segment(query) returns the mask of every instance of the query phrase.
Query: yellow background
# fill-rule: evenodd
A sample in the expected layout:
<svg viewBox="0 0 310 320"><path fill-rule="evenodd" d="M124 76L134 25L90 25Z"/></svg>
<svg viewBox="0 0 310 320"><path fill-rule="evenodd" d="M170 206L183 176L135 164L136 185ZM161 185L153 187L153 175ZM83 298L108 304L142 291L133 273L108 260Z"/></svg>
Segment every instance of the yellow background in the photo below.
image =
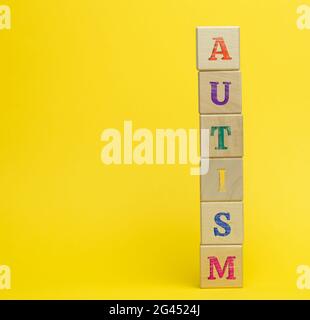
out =
<svg viewBox="0 0 310 320"><path fill-rule="evenodd" d="M0 292L0 298L110 298L190 298L198 299L221 298L310 298L310 291L296 289L296 267L301 264L310 265L310 211L309 194L310 164L309 125L310 30L298 31L296 8L304 2L289 0L256 1L240 0L185 0L130 1L80 0L6 0L12 11L12 30L0 31L1 95L0 139L1 143L0 264L10 265L12 272L12 290ZM239 25L241 29L241 69L243 78L244 154L245 207L244 289L199 290L199 178L189 175L189 165L137 166L105 166L99 158L104 143L99 140L103 129L113 127L122 130L124 120L132 120L135 128L199 128L196 60L195 27L199 25Z"/></svg>

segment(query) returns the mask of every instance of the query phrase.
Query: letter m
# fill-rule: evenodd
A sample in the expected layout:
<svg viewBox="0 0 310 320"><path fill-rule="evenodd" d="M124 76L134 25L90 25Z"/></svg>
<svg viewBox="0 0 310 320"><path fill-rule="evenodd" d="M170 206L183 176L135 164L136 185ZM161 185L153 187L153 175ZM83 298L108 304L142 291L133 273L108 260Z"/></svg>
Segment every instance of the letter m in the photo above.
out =
<svg viewBox="0 0 310 320"><path fill-rule="evenodd" d="M226 279L229 280L235 280L236 278L234 272L235 270L234 261L236 257L234 256L229 256L227 257L224 265L223 268L221 266L219 262L217 257L211 256L212 257L208 257L210 265L210 274L208 278L208 280L216 280L216 278L214 274L215 269L217 273L219 277L219 278L223 278L227 270L227 275Z"/></svg>

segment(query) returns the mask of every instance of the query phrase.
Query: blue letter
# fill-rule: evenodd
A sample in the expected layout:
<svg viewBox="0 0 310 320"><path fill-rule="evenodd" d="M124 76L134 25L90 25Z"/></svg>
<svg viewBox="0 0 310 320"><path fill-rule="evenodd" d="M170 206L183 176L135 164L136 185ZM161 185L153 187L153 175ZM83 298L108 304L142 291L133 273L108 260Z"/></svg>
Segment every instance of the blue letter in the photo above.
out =
<svg viewBox="0 0 310 320"><path fill-rule="evenodd" d="M223 237L229 235L231 231L231 229L230 225L220 219L223 215L229 222L230 218L230 214L229 213L221 212L215 215L214 219L217 225L221 227L225 230L225 233L221 233L218 229L219 228L214 228L214 234L215 236L219 236Z"/></svg>

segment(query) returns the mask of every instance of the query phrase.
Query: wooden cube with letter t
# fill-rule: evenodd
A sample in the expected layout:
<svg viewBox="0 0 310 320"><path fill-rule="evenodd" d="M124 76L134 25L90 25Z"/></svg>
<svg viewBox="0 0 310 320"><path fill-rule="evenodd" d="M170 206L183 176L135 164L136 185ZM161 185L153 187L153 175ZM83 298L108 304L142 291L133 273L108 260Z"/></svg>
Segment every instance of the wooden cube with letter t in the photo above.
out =
<svg viewBox="0 0 310 320"><path fill-rule="evenodd" d="M242 116L234 114L233 115L229 114L230 115L200 115L200 125L201 129L208 129L210 135L209 144L210 142L209 150L209 154L211 158L218 157L242 157L243 153L243 133ZM202 151L203 146L201 146Z"/></svg>

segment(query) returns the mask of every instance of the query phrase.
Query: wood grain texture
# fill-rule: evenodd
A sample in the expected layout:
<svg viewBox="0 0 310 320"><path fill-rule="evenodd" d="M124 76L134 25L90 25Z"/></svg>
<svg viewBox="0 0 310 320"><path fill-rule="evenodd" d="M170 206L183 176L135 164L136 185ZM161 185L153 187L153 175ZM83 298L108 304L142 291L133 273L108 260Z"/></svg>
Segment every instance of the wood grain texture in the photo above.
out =
<svg viewBox="0 0 310 320"><path fill-rule="evenodd" d="M235 245L229 246L224 245L214 246L201 245L200 250L200 270L201 280L200 282L201 288L233 287L242 287L243 282L242 273L243 264L242 257L242 245ZM218 268L220 269L215 268L215 263L217 259L218 263ZM224 267L226 261L226 269ZM221 275L221 270L223 272Z"/></svg>
<svg viewBox="0 0 310 320"><path fill-rule="evenodd" d="M230 27L197 27L196 31L197 51L197 70L239 70L240 66L240 28L235 26ZM231 59L227 60L223 60L223 55L219 54L216 55L217 60L210 60L216 41L215 38L222 38L224 41L228 52ZM217 51L221 51L219 47Z"/></svg>
<svg viewBox="0 0 310 320"><path fill-rule="evenodd" d="M243 202L201 202L201 244L209 245L216 244L243 244ZM221 222L225 222L224 226L218 223L218 218Z"/></svg>
<svg viewBox="0 0 310 320"><path fill-rule="evenodd" d="M200 176L200 197L201 201L243 201L243 162L242 158L227 158L225 159L209 159L209 171L204 175ZM225 170L225 175L224 188L220 186L220 172L221 168Z"/></svg>
<svg viewBox="0 0 310 320"><path fill-rule="evenodd" d="M200 114L230 114L241 113L242 106L241 87L241 71L213 71L211 72L199 72L199 110ZM216 99L214 103L213 99L214 93L212 95L212 91L214 91L214 86L216 89ZM228 95L225 91L226 87L228 88ZM218 103L219 101L222 105Z"/></svg>
<svg viewBox="0 0 310 320"><path fill-rule="evenodd" d="M216 158L221 157L225 158L230 157L243 157L243 122L242 115L230 114L232 115L200 115L200 129L209 129L210 138L209 145L209 158ZM222 134L223 136L221 140L220 136L220 130L223 130ZM201 152L203 146L201 144ZM224 129L220 129L221 126Z"/></svg>

